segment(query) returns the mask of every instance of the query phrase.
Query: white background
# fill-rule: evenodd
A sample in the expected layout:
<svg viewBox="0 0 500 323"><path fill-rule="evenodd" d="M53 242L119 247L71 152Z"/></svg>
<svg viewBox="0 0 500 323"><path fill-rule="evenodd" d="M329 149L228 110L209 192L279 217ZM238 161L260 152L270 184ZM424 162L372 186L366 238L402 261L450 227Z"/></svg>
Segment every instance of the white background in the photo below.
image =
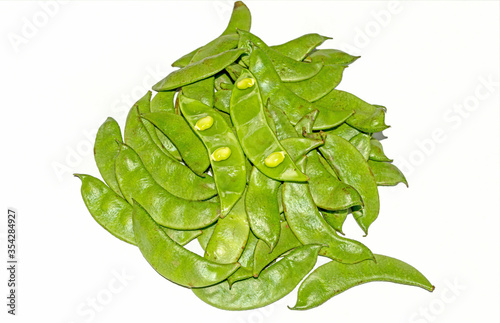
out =
<svg viewBox="0 0 500 323"><path fill-rule="evenodd" d="M247 2L253 16L252 31L272 45L312 32L335 37L321 48L337 48L363 56L346 70L339 89L347 90L369 102L387 106L388 139L383 141L386 152L405 172L411 187L381 188L381 214L365 239L351 218L346 225L347 235L362 241L376 253L393 256L416 266L436 287L434 294L415 288L386 283L372 283L349 290L316 309L303 312L289 311L285 305L295 305L296 291L265 309L243 312L227 312L212 308L196 298L190 291L164 280L147 264L137 248L117 240L100 227L88 213L80 197L80 181L70 175L75 172L99 175L91 154L92 134L109 115L123 126L128 108L153 84L171 71L170 62L216 37L225 27L233 4L229 1L199 2L63 2L0 2L1 170L0 194L2 213L9 207L18 208L19 288L17 317L6 315L6 270L0 270L0 321L69 323L98 322L334 322L499 322L499 241L499 4L493 1L429 2L342 2L338 1L302 2ZM6 258L6 217L2 217L0 242L1 260ZM96 299L98 311L91 308L92 299Z"/></svg>

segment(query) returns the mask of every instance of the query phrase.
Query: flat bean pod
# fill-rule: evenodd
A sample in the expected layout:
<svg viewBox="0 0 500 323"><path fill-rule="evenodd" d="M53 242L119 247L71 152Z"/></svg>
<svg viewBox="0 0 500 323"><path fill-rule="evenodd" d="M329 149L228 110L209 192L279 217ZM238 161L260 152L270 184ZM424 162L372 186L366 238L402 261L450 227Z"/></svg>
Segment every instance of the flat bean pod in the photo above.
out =
<svg viewBox="0 0 500 323"><path fill-rule="evenodd" d="M246 185L246 175L245 156L236 137L229 126L217 111L205 105L199 101L190 99L180 95L180 107L183 114L192 129L201 140L204 146L200 147L211 156L210 162L221 205L222 215L223 218L231 209L242 195ZM216 160L212 157L216 151L222 148L228 148L230 152L230 156L226 159L222 160ZM208 128L203 130L198 127L199 120L212 120L212 124Z"/></svg>
<svg viewBox="0 0 500 323"><path fill-rule="evenodd" d="M298 61L302 61L313 49L320 45L327 40L332 38L330 37L322 36L316 33L310 33L299 37L282 44L269 47L281 54Z"/></svg>
<svg viewBox="0 0 500 323"><path fill-rule="evenodd" d="M312 151L307 155L306 173L309 177L309 189L314 202L317 206L324 209L333 211L346 209L355 206L362 206L363 204L361 197L355 189L349 185L341 181L334 175L329 172L320 161L320 156L317 151Z"/></svg>
<svg viewBox="0 0 500 323"><path fill-rule="evenodd" d="M201 176L210 166L210 161L209 156L202 141L197 136L183 117L174 113L164 112L153 112L151 113L143 114L142 117L152 123L166 135L174 144L188 167Z"/></svg>
<svg viewBox="0 0 500 323"><path fill-rule="evenodd" d="M262 100L266 101L269 100L269 103L284 111L284 112L294 126L303 116L317 109L320 111L319 115L314 125L315 130L329 129L337 126L341 124L353 114L353 110L335 110L330 109L324 105L315 105L298 96L290 90L281 82L280 78L275 70L271 68L272 64L266 54L260 48L254 48L249 59L249 69L254 76L261 89Z"/></svg>
<svg viewBox="0 0 500 323"><path fill-rule="evenodd" d="M232 286L235 282L243 280L252 277L253 273L253 267L254 251L259 240L250 230L247 242L243 251L238 261L242 266L234 273L228 277L229 286Z"/></svg>
<svg viewBox="0 0 500 323"><path fill-rule="evenodd" d="M240 37L238 47L247 49L247 50L252 51L256 46L266 53L280 78L284 82L296 82L309 79L319 73L324 63L312 63L300 62L283 55L272 49L259 38L251 33L246 31L238 31Z"/></svg>
<svg viewBox="0 0 500 323"><path fill-rule="evenodd" d="M320 254L333 259L339 262L348 263L354 263L373 258L371 251L365 246L359 242L338 236L335 230L328 225L319 212L312 198L307 184L299 183L285 182L283 185L283 200L285 215L287 221L291 229L300 242L304 244L308 244L313 243L327 245L321 249ZM303 165L306 159L302 159L298 164Z"/></svg>
<svg viewBox="0 0 500 323"><path fill-rule="evenodd" d="M260 93L258 83L252 86L244 89L239 89L237 85L232 91L231 102L230 107L231 117L236 128L239 141L243 150L254 166L267 176L280 181L306 181L307 177L302 173L298 169L291 158L286 154L283 155L283 160L274 167L266 166L266 161L273 153L281 153L285 151L276 136L268 126L264 112L264 107ZM243 80L251 79L255 80L254 76L248 71L244 71L236 83Z"/></svg>
<svg viewBox="0 0 500 323"><path fill-rule="evenodd" d="M150 112L157 112L164 111L168 112L175 113L174 101L175 91L168 91L164 92L159 92L155 95L151 101L150 108ZM182 160L180 155L175 146L159 129L155 128L156 134L161 144L167 152L166 154L178 160Z"/></svg>
<svg viewBox="0 0 500 323"><path fill-rule="evenodd" d="M221 111L229 114L230 112L230 103L231 93L233 93L229 90L220 90L215 93L215 97L214 104L215 108L216 108Z"/></svg>
<svg viewBox="0 0 500 323"><path fill-rule="evenodd" d="M280 299L292 291L312 268L315 264L320 246L314 245L308 245L296 249L282 259L266 269L262 271L258 278L254 279L248 279L241 281L229 288L229 284L225 281L219 284L205 288L193 289L194 294L205 302L215 307L228 310L245 310L262 307L270 304Z"/></svg>
<svg viewBox="0 0 500 323"><path fill-rule="evenodd" d="M153 90L158 91L158 92L172 90L195 82L207 78L216 74L235 61L243 54L246 53L246 49L232 49L213 56L207 57L203 59L173 72L153 86Z"/></svg>
<svg viewBox="0 0 500 323"><path fill-rule="evenodd" d="M369 157L371 160L383 162L392 162L393 160L387 157L384 152L382 144L376 139L372 138L370 141L370 148L371 146Z"/></svg>
<svg viewBox="0 0 500 323"><path fill-rule="evenodd" d="M353 56L346 53L342 51L334 49L319 49L319 50L312 52L309 56L312 62L318 62L322 61L325 64L336 64L345 66L349 65L361 57L359 56Z"/></svg>
<svg viewBox="0 0 500 323"><path fill-rule="evenodd" d="M270 114L274 121L276 128L276 133L277 137L280 141L284 139L295 137L299 137L294 127L284 112L280 109L269 103L267 107Z"/></svg>
<svg viewBox="0 0 500 323"><path fill-rule="evenodd" d="M247 214L245 208L245 199L243 195L226 217L218 220L213 233L206 247L204 257L212 261L225 264L237 262L240 256L243 251L248 239L250 229Z"/></svg>
<svg viewBox="0 0 500 323"><path fill-rule="evenodd" d="M139 248L144 257L157 272L164 277L180 285L191 288L196 287L202 287L215 284L225 279L229 276L240 266L239 263L227 264L219 264L208 260L184 248L173 241L152 218L138 203L134 203L133 220L133 228L136 241Z"/></svg>
<svg viewBox="0 0 500 323"><path fill-rule="evenodd" d="M236 1L234 5L233 9L228 25L224 31L219 38L221 38L226 35L236 34L237 29L246 30L250 30L251 22L251 16L250 12L244 3L240 1ZM196 53L203 49L206 45L196 49L180 58L175 61L172 65L174 67L184 67L189 64ZM213 40L210 44L215 42Z"/></svg>
<svg viewBox="0 0 500 323"><path fill-rule="evenodd" d="M281 222L281 227L279 239L274 249L270 249L269 247L263 240L259 240L256 245L255 250L253 256L253 266L252 271L254 277L258 277L260 273L266 266L289 250L302 246L302 244L295 236L289 227L287 222Z"/></svg>
<svg viewBox="0 0 500 323"><path fill-rule="evenodd" d="M342 227L349 213L348 209L344 210L333 211L325 210L321 210L321 215L322 213L323 217L328 224L338 232L344 235Z"/></svg>
<svg viewBox="0 0 500 323"><path fill-rule="evenodd" d="M342 111L349 112L355 110L354 114L346 120L349 125L361 131L368 133L372 133L382 131L389 127L385 124L385 110L374 105L371 105L366 102L347 92L334 89L319 100L315 102L316 106L338 112Z"/></svg>
<svg viewBox="0 0 500 323"><path fill-rule="evenodd" d="M341 125L331 130L325 132L327 135L332 134L336 135L348 141L350 140L357 135L361 133L360 131L352 127L346 123L342 123Z"/></svg>
<svg viewBox="0 0 500 323"><path fill-rule="evenodd" d="M381 162L370 160L368 160L368 164L374 176L377 185L384 186L394 186L400 183L404 183L408 187L407 181L403 173L394 165L388 162Z"/></svg>
<svg viewBox="0 0 500 323"><path fill-rule="evenodd" d="M333 167L343 182L353 187L359 194L364 204L363 209L353 213L357 222L366 234L371 223L377 218L379 211L379 196L376 182L367 162L358 150L346 140L333 134L329 134L326 139L325 145L319 148L324 157Z"/></svg>
<svg viewBox="0 0 500 323"><path fill-rule="evenodd" d="M193 99L200 101L206 105L211 107L214 106L215 95L214 88L214 82L215 78L213 76L182 87L182 94L187 97Z"/></svg>
<svg viewBox="0 0 500 323"><path fill-rule="evenodd" d="M321 69L317 74L310 78L302 81L286 83L285 84L290 90L298 96L310 102L314 102L322 98L335 88L341 82L343 73L346 66L340 65L323 65Z"/></svg>
<svg viewBox="0 0 500 323"><path fill-rule="evenodd" d="M420 272L413 267L399 260L390 257L379 255L375 255L376 261L367 261L351 265L347 265L332 261L319 267L315 270L304 280L299 288L297 302L295 306L290 309L299 310L306 310L321 305L332 297L339 294L352 287L370 282L379 281L383 281L413 286L419 287L429 291L433 291L434 287Z"/></svg>
<svg viewBox="0 0 500 323"><path fill-rule="evenodd" d="M187 200L174 196L160 186L147 171L137 154L129 146L123 145L117 157L115 166L117 179L121 190L127 200L135 200L142 205L158 224L174 229L183 230L190 230L199 229L207 226L216 221L220 214L220 205L216 202ZM191 215L188 217L184 216L187 214Z"/></svg>
<svg viewBox="0 0 500 323"><path fill-rule="evenodd" d="M369 157L370 156L371 146L370 142L371 136L368 135L363 133L360 133L348 141L362 154L366 161Z"/></svg>
<svg viewBox="0 0 500 323"><path fill-rule="evenodd" d="M119 146L118 142L122 143L123 141L119 125L114 119L110 117L99 128L96 136L94 148L94 156L96 164L103 179L115 193L121 196L119 186L116 180L114 165L116 156L119 151Z"/></svg>
<svg viewBox="0 0 500 323"><path fill-rule="evenodd" d="M144 165L154 178L165 190L174 195L185 199L196 200L203 200L211 198L217 194L214 179L209 176L201 177L197 175L189 168L165 154L154 144L139 115L137 106L150 104L148 98L144 97L131 109L127 117L124 138L125 136L125 143L131 147L140 157ZM183 178L183 181L179 181L178 178ZM130 204L132 200L128 200Z"/></svg>

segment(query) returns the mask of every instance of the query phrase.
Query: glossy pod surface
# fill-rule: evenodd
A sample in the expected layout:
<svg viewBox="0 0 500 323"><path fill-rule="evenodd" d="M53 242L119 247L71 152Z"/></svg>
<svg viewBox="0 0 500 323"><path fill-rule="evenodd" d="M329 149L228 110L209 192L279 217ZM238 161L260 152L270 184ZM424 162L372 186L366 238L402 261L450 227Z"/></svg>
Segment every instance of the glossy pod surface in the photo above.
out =
<svg viewBox="0 0 500 323"><path fill-rule="evenodd" d="M270 167L265 164L265 159L273 153L282 152L285 150L269 127L264 114L264 107L260 93L259 84L256 83L254 86L243 89L233 88L230 107L231 117L236 128L239 141L243 150L254 166L258 168L265 175L274 179L284 181L306 181L307 177L300 171L289 156L285 154L283 162L275 167ZM238 80L240 80L254 77L250 72L244 71Z"/></svg>
<svg viewBox="0 0 500 323"><path fill-rule="evenodd" d="M222 309L233 310L245 310L262 307L270 304L282 298L295 288L305 275L312 269L315 264L320 246L314 245L299 247L281 260L261 272L257 279L247 279L236 283L230 288L228 282L223 282L219 284L205 288L193 289L194 294L205 302L211 305Z"/></svg>
<svg viewBox="0 0 500 323"><path fill-rule="evenodd" d="M361 284L377 281L383 281L420 287L429 291L433 291L434 287L430 283L421 273L411 266L399 260L385 256L379 255L375 255L376 262L372 261L367 261L352 265L346 265L333 261L319 267L308 276L301 285L299 289L297 303L292 309L301 310L309 309L320 305L332 297L348 289Z"/></svg>

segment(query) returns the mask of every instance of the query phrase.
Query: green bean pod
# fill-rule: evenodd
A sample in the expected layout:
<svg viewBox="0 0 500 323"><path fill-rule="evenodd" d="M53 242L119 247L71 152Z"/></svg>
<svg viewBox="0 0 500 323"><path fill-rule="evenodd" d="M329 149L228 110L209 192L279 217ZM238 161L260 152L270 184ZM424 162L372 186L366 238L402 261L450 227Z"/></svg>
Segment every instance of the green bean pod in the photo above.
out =
<svg viewBox="0 0 500 323"><path fill-rule="evenodd" d="M195 295L205 302L215 307L227 310L247 310L262 307L270 304L282 298L292 291L314 266L316 262L318 253L320 246L316 245L308 245L296 249L279 261L262 271L258 278L254 279L248 279L241 281L229 288L229 284L225 281L216 285L204 288L192 289Z"/></svg>
<svg viewBox="0 0 500 323"><path fill-rule="evenodd" d="M188 167L201 176L207 170L210 165L210 161L209 156L205 148L203 143L193 131L190 126L182 116L167 112L155 112L151 113L143 114L142 117L152 123L166 135L174 144Z"/></svg>
<svg viewBox="0 0 500 323"><path fill-rule="evenodd" d="M134 199L143 206L158 224L174 229L183 230L190 230L199 229L207 226L216 221L220 214L220 206L218 202L202 201L194 201L182 199L171 194L160 186L147 171L137 154L128 146L122 145L115 164L116 174L121 191L128 200ZM189 214L188 218L185 214Z"/></svg>
<svg viewBox="0 0 500 323"><path fill-rule="evenodd" d="M327 40L332 39L331 37L322 36L316 33L309 33L311 34L306 34L282 44L269 47L281 54L297 61L301 61L314 49L321 44Z"/></svg>
<svg viewBox="0 0 500 323"><path fill-rule="evenodd" d="M295 137L299 137L294 127L284 112L280 109L269 103L267 107L270 114L273 119L276 126L276 133L277 137L280 141L284 139Z"/></svg>
<svg viewBox="0 0 500 323"><path fill-rule="evenodd" d="M306 172L310 179L309 182L309 189L314 202L320 208L333 211L346 209L355 206L362 206L363 204L361 197L355 189L349 185L339 180L337 176L329 172L320 161L321 156L319 155L317 151L312 151L307 155Z"/></svg>
<svg viewBox="0 0 500 323"><path fill-rule="evenodd" d="M228 90L220 90L215 93L214 105L217 109L221 111L229 114L230 112L230 100L232 91Z"/></svg>
<svg viewBox="0 0 500 323"><path fill-rule="evenodd" d="M353 212L354 217L359 225L367 235L369 227L377 217L379 212L379 196L376 182L374 177L367 162L358 150L346 140L338 136L331 134L327 134L325 145L319 148L325 158L333 167L336 171L341 181L353 187L360 195L364 205L363 209L358 211Z"/></svg>
<svg viewBox="0 0 500 323"><path fill-rule="evenodd" d="M202 230L202 234L197 237L197 239L202 249L205 250L212 235L215 229L216 223L213 224L203 229Z"/></svg>
<svg viewBox="0 0 500 323"><path fill-rule="evenodd" d="M312 62L322 62L325 64L335 64L347 66L355 61L361 57L359 56L353 56L346 53L342 51L334 49L319 49L310 54L309 56Z"/></svg>
<svg viewBox="0 0 500 323"><path fill-rule="evenodd" d="M338 136L348 141L350 140L357 135L361 133L360 131L352 127L346 123L342 123L341 125L333 129L326 131L325 134L330 135L328 134L333 134Z"/></svg>
<svg viewBox="0 0 500 323"><path fill-rule="evenodd" d="M218 263L228 264L237 262L243 251L248 239L250 229L247 214L245 208L245 200L244 194L234 206L226 217L218 220L213 233L206 247L204 256L205 258Z"/></svg>
<svg viewBox="0 0 500 323"><path fill-rule="evenodd" d="M325 96L336 87L341 82L343 73L346 66L340 65L324 65L317 74L310 78L302 81L287 83L285 83L286 87L298 96L310 102L314 102Z"/></svg>
<svg viewBox="0 0 500 323"><path fill-rule="evenodd" d="M238 47L240 48L244 48L250 51L257 47L264 51L274 66L279 77L284 82L296 82L309 79L318 74L324 63L312 63L300 62L283 55L272 49L261 40L261 39L247 31L238 31L240 37Z"/></svg>
<svg viewBox="0 0 500 323"><path fill-rule="evenodd" d="M247 242L243 251L238 261L242 266L234 273L228 277L229 286L232 286L235 282L243 280L249 278L253 276L253 271L254 251L259 240L250 230Z"/></svg>
<svg viewBox="0 0 500 323"><path fill-rule="evenodd" d="M124 138L125 136L125 143L131 147L140 157L146 168L156 181L162 187L170 193L181 198L193 200L205 200L217 195L214 179L209 176L201 177L195 174L191 169L163 153L153 142L139 115L137 106L150 103L145 96L131 109L127 117ZM185 179L179 182L179 178ZM130 204L132 200L127 199Z"/></svg>
<svg viewBox="0 0 500 323"><path fill-rule="evenodd" d="M332 261L319 267L310 274L302 283L299 288L297 301L295 306L290 309L297 310L304 310L313 308L322 304L331 298L343 292L348 289L368 282L381 281L389 282L419 287L431 292L434 290L434 286L417 270L413 267L404 262L390 257L379 255L375 255L376 261L367 261L351 265L347 265Z"/></svg>
<svg viewBox="0 0 500 323"><path fill-rule="evenodd" d="M333 211L327 210L321 210L321 215L322 213L323 217L328 224L338 232L344 235L343 230L343 225L349 213L349 208L344 210Z"/></svg>
<svg viewBox="0 0 500 323"><path fill-rule="evenodd" d="M230 109L231 117L236 128L238 138L243 150L254 166L258 168L262 173L271 178L282 181L307 181L307 177L299 170L290 157L286 154L282 155L283 160L276 165L265 162L272 154L279 153L283 154L285 150L267 123L266 117L264 113L264 107L260 93L258 84L254 84L253 86L239 90L238 85L233 88L230 105ZM256 80L249 71L245 70L236 83L246 80Z"/></svg>
<svg viewBox="0 0 500 323"><path fill-rule="evenodd" d="M250 30L251 22L251 14L250 12L244 3L240 1L235 1L233 9L228 25L222 34L217 38L223 38L223 36L227 35L236 34L237 29L246 30ZM174 67L184 67L188 65L197 52L198 52L208 45L211 46L217 41L217 39L204 46L198 48L176 60L172 65Z"/></svg>
<svg viewBox="0 0 500 323"><path fill-rule="evenodd" d="M119 125L113 118L109 117L99 128L96 136L94 148L94 156L96 164L103 179L115 193L122 196L118 183L116 179L114 165L116 156L119 151L119 146L118 142L122 143L123 141Z"/></svg>
<svg viewBox="0 0 500 323"><path fill-rule="evenodd" d="M172 90L195 82L207 78L216 74L235 61L243 54L247 52L247 49L234 49L223 52L216 55L210 56L182 68L171 73L153 86L153 90L158 91L158 92Z"/></svg>
<svg viewBox="0 0 500 323"><path fill-rule="evenodd" d="M249 59L249 67L250 71L255 77L260 87L262 99L282 110L286 115L290 121L294 125L305 115L317 109L320 111L317 119L314 125L314 130L321 130L334 128L342 123L353 115L354 110L335 110L331 109L326 105L316 105L298 96L285 86L277 73L274 69L270 60L262 50L258 48L254 48Z"/></svg>
<svg viewBox="0 0 500 323"><path fill-rule="evenodd" d="M369 159L376 161L383 162L392 162L393 160L387 157L384 152L382 144L376 139L372 138L370 141L370 148Z"/></svg>
<svg viewBox="0 0 500 323"><path fill-rule="evenodd" d="M218 112L198 101L190 99L180 94L179 102L181 110L188 123L191 128L201 140L206 148L203 148L210 156L214 156L217 150L223 148L229 148L230 154L227 159L221 160L217 160L211 157L210 162L221 205L222 215L223 218L231 209L242 195L246 185L246 177L245 156L236 137L229 126ZM211 119L213 123L209 128L202 130L197 126L199 121L205 118Z"/></svg>
<svg viewBox="0 0 500 323"><path fill-rule="evenodd" d="M295 236L289 227L287 222L281 222L281 227L279 239L274 249L270 249L268 245L262 240L259 240L256 245L253 257L253 264L252 273L254 277L258 277L260 273L266 266L289 250L302 246L302 244Z"/></svg>
<svg viewBox="0 0 500 323"><path fill-rule="evenodd" d="M389 162L381 162L370 160L368 160L368 164L374 176L376 183L380 186L394 186L400 183L404 183L408 188L408 183L403 173L394 165Z"/></svg>
<svg viewBox="0 0 500 323"><path fill-rule="evenodd" d="M367 160L368 160L370 155L371 147L370 141L371 137L372 136L363 133L360 133L348 141L362 154L366 161Z"/></svg>
<svg viewBox="0 0 500 323"><path fill-rule="evenodd" d="M368 133L372 133L382 131L390 127L385 124L385 112L383 108L372 105L347 92L334 89L315 103L318 108L321 108L339 112L342 111L346 112L355 111L353 115L346 119L346 123L359 130Z"/></svg>
<svg viewBox="0 0 500 323"><path fill-rule="evenodd" d="M136 241L139 248L144 257L159 274L171 281L180 285L191 288L196 287L202 287L212 285L224 280L234 272L240 265L239 263L227 264L220 264L207 260L200 256L186 249L174 242L139 204L135 201L133 213L133 228Z"/></svg>
<svg viewBox="0 0 500 323"><path fill-rule="evenodd" d="M150 110L152 112L157 112L164 111L168 112L175 113L174 101L175 91L168 91L164 92L159 92L155 95L151 101ZM167 152L167 154L176 159L181 161L182 159L174 144L157 128L155 128L156 135L162 145Z"/></svg>
<svg viewBox="0 0 500 323"><path fill-rule="evenodd" d="M328 225L319 212L311 196L307 183L299 183L285 182L283 185L283 200L285 215L287 221L291 229L300 242L304 244L308 244L313 243L326 245L321 250L319 254L343 263L353 263L360 262L364 260L373 259L373 255L369 249L359 242L338 236L335 230ZM305 157L297 163L303 167L305 166Z"/></svg>
<svg viewBox="0 0 500 323"><path fill-rule="evenodd" d="M135 241L132 226L132 208L124 199L119 196L101 181L93 176L82 174L75 174L75 176L81 179L82 183L81 192L84 202L93 218L106 230L119 239L129 243L135 245Z"/></svg>

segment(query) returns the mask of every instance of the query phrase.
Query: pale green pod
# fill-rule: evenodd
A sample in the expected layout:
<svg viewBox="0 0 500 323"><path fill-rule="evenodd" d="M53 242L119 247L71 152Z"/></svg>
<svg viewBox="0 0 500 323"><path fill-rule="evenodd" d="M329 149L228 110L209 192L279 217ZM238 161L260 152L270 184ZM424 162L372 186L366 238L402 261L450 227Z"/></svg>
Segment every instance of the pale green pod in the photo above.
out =
<svg viewBox="0 0 500 323"><path fill-rule="evenodd" d="M371 160L383 162L392 162L393 160L387 157L384 152L382 145L377 139L372 138L370 141L370 148L371 146L369 157Z"/></svg>
<svg viewBox="0 0 500 323"><path fill-rule="evenodd" d="M370 142L371 136L363 133L360 133L348 141L362 154L366 161L369 157L370 156L371 146Z"/></svg>
<svg viewBox="0 0 500 323"><path fill-rule="evenodd" d="M285 43L278 45L270 46L270 48L286 56L298 61L302 61L311 51L324 42L329 39L333 39L330 37L322 36L316 33L309 33L311 34L306 34Z"/></svg>

